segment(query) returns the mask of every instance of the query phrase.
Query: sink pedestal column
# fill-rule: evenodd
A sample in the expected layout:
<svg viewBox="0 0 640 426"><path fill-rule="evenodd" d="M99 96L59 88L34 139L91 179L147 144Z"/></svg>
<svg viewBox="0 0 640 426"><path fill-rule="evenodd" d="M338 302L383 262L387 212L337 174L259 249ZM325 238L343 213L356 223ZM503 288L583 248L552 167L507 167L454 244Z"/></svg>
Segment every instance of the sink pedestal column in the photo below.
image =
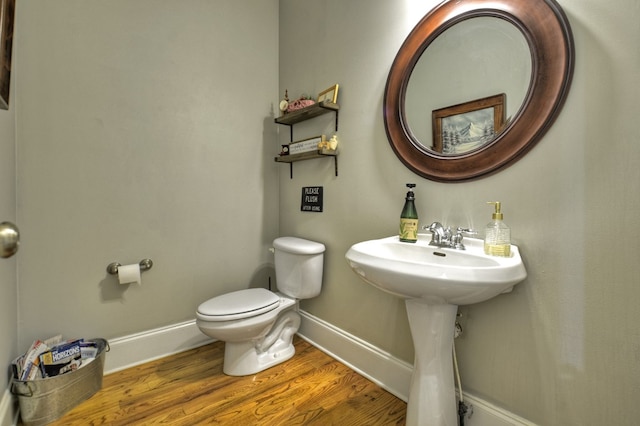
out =
<svg viewBox="0 0 640 426"><path fill-rule="evenodd" d="M405 299L415 351L414 369L412 374L406 420L407 426L454 426L458 425L454 383L452 353L457 306L448 304L429 304L420 299Z"/></svg>

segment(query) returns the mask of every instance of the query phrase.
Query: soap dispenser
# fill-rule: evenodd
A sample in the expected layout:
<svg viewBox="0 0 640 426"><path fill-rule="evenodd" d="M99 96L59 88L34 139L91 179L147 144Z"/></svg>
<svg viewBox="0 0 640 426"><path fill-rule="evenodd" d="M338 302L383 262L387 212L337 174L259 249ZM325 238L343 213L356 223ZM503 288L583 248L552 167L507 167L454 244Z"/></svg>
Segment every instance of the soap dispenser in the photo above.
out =
<svg viewBox="0 0 640 426"><path fill-rule="evenodd" d="M415 243L417 241L418 225L418 215L414 203L415 197L412 189L417 185L410 183L405 184L409 189L406 195L404 206L401 213L399 231L399 239L403 242Z"/></svg>
<svg viewBox="0 0 640 426"><path fill-rule="evenodd" d="M490 202L486 203L495 205L495 210L492 216L492 221L487 224L484 243L484 250L485 254L494 256L509 257L511 256L510 249L511 245L510 236L510 229L503 221L503 215L501 211L501 203L497 201L495 202Z"/></svg>

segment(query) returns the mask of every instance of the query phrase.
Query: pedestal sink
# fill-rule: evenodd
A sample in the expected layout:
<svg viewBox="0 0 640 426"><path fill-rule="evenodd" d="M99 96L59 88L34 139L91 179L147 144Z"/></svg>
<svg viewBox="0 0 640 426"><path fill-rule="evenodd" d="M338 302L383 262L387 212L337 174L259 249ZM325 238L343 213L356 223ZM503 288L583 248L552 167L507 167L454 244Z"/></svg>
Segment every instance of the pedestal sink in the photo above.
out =
<svg viewBox="0 0 640 426"><path fill-rule="evenodd" d="M527 275L517 246L511 246L511 257L505 258L484 255L483 240L472 238L464 238L465 250L430 246L431 235L421 235L415 244L400 242L397 236L361 242L353 245L346 254L349 265L361 279L379 289L405 299L411 332L415 349L414 369L411 381L407 411L406 424L410 426L455 426L457 422L452 355L455 321L458 306L483 302L500 294L510 292L514 285L524 280Z"/></svg>

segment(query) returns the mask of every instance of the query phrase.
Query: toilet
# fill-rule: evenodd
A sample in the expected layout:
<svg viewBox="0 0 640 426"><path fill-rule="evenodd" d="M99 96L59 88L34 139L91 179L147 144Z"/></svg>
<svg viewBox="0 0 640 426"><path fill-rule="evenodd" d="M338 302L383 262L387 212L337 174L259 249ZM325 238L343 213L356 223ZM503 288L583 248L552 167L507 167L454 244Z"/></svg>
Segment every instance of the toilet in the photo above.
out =
<svg viewBox="0 0 640 426"><path fill-rule="evenodd" d="M197 326L205 335L225 342L223 373L232 376L242 376L251 375L290 359L296 353L292 341L301 321L298 311L298 301L318 296L321 289L325 246L320 243L294 237L281 237L274 240L273 245L276 278L278 291L274 292L261 288L253 288L236 291L212 298L199 305L196 312Z"/></svg>

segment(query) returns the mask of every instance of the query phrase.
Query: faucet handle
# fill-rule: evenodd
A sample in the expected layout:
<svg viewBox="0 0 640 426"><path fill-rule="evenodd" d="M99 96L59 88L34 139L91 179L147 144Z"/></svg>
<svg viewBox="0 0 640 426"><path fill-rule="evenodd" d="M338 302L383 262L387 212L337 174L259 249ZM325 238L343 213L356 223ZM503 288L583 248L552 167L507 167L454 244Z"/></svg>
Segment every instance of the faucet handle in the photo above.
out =
<svg viewBox="0 0 640 426"><path fill-rule="evenodd" d="M478 232L470 228L467 228L457 227L457 234L464 234L462 233L469 235L476 235L477 233Z"/></svg>
<svg viewBox="0 0 640 426"><path fill-rule="evenodd" d="M463 238L463 234L474 235L478 233L475 230L468 228L457 227L456 234L451 237L451 244L453 248L460 250L465 250L465 246L462 242Z"/></svg>

